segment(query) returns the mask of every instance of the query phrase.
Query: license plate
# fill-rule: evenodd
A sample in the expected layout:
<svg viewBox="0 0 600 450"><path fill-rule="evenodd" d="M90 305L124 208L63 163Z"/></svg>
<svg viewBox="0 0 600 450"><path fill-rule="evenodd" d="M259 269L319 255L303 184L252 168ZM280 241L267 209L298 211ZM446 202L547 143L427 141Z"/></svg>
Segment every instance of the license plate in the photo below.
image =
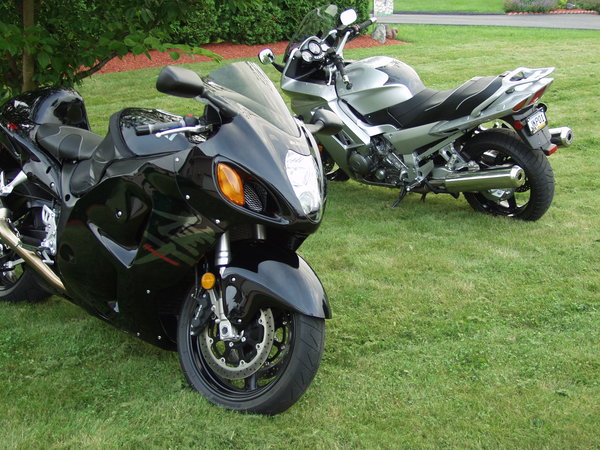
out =
<svg viewBox="0 0 600 450"><path fill-rule="evenodd" d="M536 133L547 125L547 120L544 111L539 110L527 118L527 122L528 128L531 134L535 134Z"/></svg>

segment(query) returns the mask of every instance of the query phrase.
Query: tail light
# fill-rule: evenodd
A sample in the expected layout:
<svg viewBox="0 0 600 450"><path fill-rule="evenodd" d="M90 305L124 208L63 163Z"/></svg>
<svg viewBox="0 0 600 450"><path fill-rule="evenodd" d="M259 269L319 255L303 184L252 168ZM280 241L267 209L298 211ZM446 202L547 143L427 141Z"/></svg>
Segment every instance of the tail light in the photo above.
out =
<svg viewBox="0 0 600 450"><path fill-rule="evenodd" d="M533 104L534 103L542 97L546 89L546 86L537 91L529 102L529 104Z"/></svg>
<svg viewBox="0 0 600 450"><path fill-rule="evenodd" d="M520 110L527 105L529 105L533 104L543 96L547 86L545 86L539 90L530 98L525 99L521 101L511 109L513 109L513 111L518 111Z"/></svg>

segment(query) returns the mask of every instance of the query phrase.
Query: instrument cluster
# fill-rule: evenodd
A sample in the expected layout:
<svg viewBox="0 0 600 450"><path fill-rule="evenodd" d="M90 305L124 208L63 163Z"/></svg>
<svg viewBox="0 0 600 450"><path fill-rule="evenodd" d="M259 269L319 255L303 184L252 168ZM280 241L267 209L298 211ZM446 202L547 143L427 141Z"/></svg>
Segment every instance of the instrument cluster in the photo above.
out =
<svg viewBox="0 0 600 450"><path fill-rule="evenodd" d="M325 51L327 50L327 45L321 42L315 38L316 39L310 39L305 42L302 47L301 54L302 57L305 62L319 61L323 59L325 55Z"/></svg>

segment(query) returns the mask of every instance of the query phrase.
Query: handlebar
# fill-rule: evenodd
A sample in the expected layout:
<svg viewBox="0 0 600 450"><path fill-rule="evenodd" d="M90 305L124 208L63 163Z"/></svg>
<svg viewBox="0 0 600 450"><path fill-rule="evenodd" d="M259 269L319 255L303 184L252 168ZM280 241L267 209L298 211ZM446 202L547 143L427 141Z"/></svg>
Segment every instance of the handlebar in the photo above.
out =
<svg viewBox="0 0 600 450"><path fill-rule="evenodd" d="M138 125L134 127L137 136L147 135L168 130L182 127L186 126L184 121L182 118L181 120L172 122L161 122L149 124Z"/></svg>
<svg viewBox="0 0 600 450"><path fill-rule="evenodd" d="M186 129L184 131L188 131L196 127L200 123L198 119L191 114L177 121L169 122L159 122L155 123L138 125L134 127L136 135L140 136L152 134L159 134L166 131L178 129Z"/></svg>
<svg viewBox="0 0 600 450"><path fill-rule="evenodd" d="M345 68L343 60L339 55L335 55L333 61L335 66L342 78L342 80L348 90L352 88L352 84L349 79L345 71Z"/></svg>
<svg viewBox="0 0 600 450"><path fill-rule="evenodd" d="M360 24L356 25L357 31L361 31L371 25L377 22L377 18L371 18L365 21Z"/></svg>

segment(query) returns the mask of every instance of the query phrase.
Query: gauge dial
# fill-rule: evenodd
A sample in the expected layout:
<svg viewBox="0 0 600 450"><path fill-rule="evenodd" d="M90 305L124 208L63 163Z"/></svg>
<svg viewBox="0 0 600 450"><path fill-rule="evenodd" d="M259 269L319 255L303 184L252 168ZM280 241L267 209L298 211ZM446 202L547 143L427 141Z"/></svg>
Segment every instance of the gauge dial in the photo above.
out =
<svg viewBox="0 0 600 450"><path fill-rule="evenodd" d="M319 55L322 51L321 46L315 41L310 41L308 44L308 48L310 52L314 55Z"/></svg>
<svg viewBox="0 0 600 450"><path fill-rule="evenodd" d="M302 57L305 62L311 62L313 58L313 56L311 52L306 50L303 50L301 54Z"/></svg>

